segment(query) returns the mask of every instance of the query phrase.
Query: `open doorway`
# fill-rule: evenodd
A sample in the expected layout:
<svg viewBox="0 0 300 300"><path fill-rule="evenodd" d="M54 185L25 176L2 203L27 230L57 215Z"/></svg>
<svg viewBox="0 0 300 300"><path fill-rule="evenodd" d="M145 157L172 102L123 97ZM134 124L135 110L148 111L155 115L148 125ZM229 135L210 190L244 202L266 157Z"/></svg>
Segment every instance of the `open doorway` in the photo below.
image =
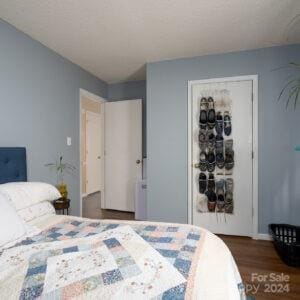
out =
<svg viewBox="0 0 300 300"><path fill-rule="evenodd" d="M135 217L136 196L137 186L142 177L142 109L141 100L128 100L113 102L107 102L103 98L81 89L80 92L80 184L80 211L82 217L97 219L134 219Z"/></svg>
<svg viewBox="0 0 300 300"><path fill-rule="evenodd" d="M101 201L104 201L104 104L105 100L93 94L83 90L80 90L80 147L81 153L80 157L81 175L81 214L83 217L94 218L99 218L101 214Z"/></svg>

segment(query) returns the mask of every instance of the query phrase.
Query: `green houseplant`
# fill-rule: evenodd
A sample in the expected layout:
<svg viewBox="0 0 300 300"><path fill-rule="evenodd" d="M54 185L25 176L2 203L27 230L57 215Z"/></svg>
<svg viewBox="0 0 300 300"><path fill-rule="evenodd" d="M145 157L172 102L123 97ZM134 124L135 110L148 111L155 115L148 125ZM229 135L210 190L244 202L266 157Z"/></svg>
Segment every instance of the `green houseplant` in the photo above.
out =
<svg viewBox="0 0 300 300"><path fill-rule="evenodd" d="M287 65L289 66L278 68L280 69L285 68L289 68L294 71L296 71L296 76L292 77L290 76L288 81L286 82L279 95L278 100L279 101L283 98L286 102L286 109L291 103L294 107L294 111L296 109L298 101L299 101L300 97L300 63L292 62Z"/></svg>
<svg viewBox="0 0 300 300"><path fill-rule="evenodd" d="M60 156L58 161L57 159L54 163L49 163L45 164L45 166L55 170L57 175L57 184L56 186L59 191L64 199L67 199L68 194L68 190L67 185L64 181L64 177L65 173L71 173L76 170L76 167L71 164L63 162L63 156Z"/></svg>
<svg viewBox="0 0 300 300"><path fill-rule="evenodd" d="M293 225L287 224L276 224L272 223L274 224L269 224L269 232L272 236L273 242L278 253L281 258L287 265L299 267L300 258L298 248L299 250L299 242L298 238L290 242L289 236L296 237L296 232L298 232L298 227ZM278 68L276 70L289 68L293 73L289 76L287 81L283 87L278 97L278 101L282 100L286 102L286 108L288 108L289 104L293 104L294 110L296 110L298 102L300 98L300 63L290 62L287 66ZM295 146L295 151L300 151L300 146Z"/></svg>

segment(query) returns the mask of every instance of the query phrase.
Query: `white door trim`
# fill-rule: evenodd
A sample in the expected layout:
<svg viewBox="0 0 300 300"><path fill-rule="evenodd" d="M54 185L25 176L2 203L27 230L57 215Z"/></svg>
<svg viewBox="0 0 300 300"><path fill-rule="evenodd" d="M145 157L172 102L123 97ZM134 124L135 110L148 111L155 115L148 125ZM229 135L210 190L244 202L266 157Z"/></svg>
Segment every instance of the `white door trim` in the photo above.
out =
<svg viewBox="0 0 300 300"><path fill-rule="evenodd" d="M272 236L268 234L260 233L259 232L255 239L262 240L272 241Z"/></svg>
<svg viewBox="0 0 300 300"><path fill-rule="evenodd" d="M100 106L101 111L97 113L89 110L82 110L85 114L86 128L85 135L86 143L85 147L86 152L85 156L86 178L89 181L86 181L86 188L85 192L88 194L95 193L101 191L103 194L104 182L104 143L103 145L104 139L103 135L104 131L103 129L104 123L104 119L103 106ZM100 162L101 168L95 172L99 171L103 174L99 174L100 180L94 187L94 189L91 189L91 182L94 179L90 178L91 174L89 170L93 168L93 166L99 164ZM97 143L93 142L92 145L88 142L92 140L100 142L100 154L99 152L96 154L101 156L101 161L95 157L93 162L91 162L91 158L89 150L93 151ZM91 139L90 131L88 129L90 124L92 120L97 122L96 129L97 127L97 133L94 132L95 136ZM92 177L96 176L93 169L92 173L94 174ZM98 134L102 129L102 135Z"/></svg>
<svg viewBox="0 0 300 300"><path fill-rule="evenodd" d="M192 225L192 190L191 186L192 180L192 155L191 151L192 135L191 128L192 130L192 86L195 84L199 84L216 83L238 81L253 81L253 102L252 106L253 114L252 122L253 130L253 145L252 143L254 157L252 161L253 167L253 175L252 179L253 197L252 201L253 205L253 222L252 239L259 239L258 230L258 75L247 75L245 76L228 77L220 78L215 78L200 80L196 80L188 81L188 165L187 163L188 181L188 223Z"/></svg>
<svg viewBox="0 0 300 300"><path fill-rule="evenodd" d="M82 218L82 198L86 195L83 195L82 190L82 167L81 163L83 154L81 150L82 139L81 138L82 115L82 99L84 96L94 101L99 103L103 103L106 102L106 99L80 88L79 91L79 153L80 157L79 166L79 179L80 185L79 183L80 193L79 197L80 201L80 209L79 213ZM101 196L101 200L105 198L104 191ZM103 117L105 117L104 115L103 113Z"/></svg>

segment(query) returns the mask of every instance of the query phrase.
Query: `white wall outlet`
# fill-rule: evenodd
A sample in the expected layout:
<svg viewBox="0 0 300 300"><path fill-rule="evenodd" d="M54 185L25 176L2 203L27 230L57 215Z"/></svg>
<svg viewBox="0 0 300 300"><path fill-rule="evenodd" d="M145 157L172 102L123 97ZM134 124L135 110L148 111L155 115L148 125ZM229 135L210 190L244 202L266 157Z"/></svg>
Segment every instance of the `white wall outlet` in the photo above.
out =
<svg viewBox="0 0 300 300"><path fill-rule="evenodd" d="M72 137L67 137L67 145L70 146L71 146L72 143L71 138Z"/></svg>

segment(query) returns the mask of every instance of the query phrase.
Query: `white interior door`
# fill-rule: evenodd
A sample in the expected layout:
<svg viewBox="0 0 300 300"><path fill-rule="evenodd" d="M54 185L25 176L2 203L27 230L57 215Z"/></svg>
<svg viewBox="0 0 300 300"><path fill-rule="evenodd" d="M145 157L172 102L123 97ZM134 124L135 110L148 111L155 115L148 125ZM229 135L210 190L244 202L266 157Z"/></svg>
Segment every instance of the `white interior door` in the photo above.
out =
<svg viewBox="0 0 300 300"><path fill-rule="evenodd" d="M105 102L105 202L102 208L126 211L134 211L135 188L136 181L141 179L142 167L142 105L141 100L125 100L127 101Z"/></svg>
<svg viewBox="0 0 300 300"><path fill-rule="evenodd" d="M103 156L104 149L103 140L103 114L94 113L92 112L86 111L86 193L88 194L100 191L103 189L103 171L104 167L103 162L104 157Z"/></svg>
<svg viewBox="0 0 300 300"><path fill-rule="evenodd" d="M192 211L191 215L193 224L203 227L215 233L223 234L247 236L252 236L253 230L253 166L252 162L253 138L253 118L252 111L253 101L252 97L253 93L253 80L246 80L244 81L235 81L212 83L196 83L192 85L191 97L192 102L191 117L191 135L192 143L191 148L192 165L191 179ZM233 139L234 160L235 164L231 175L226 175L225 171L214 172L215 180L230 178L234 179L233 198L234 205L233 214L227 214L223 212L199 212L197 208L197 202L200 198L199 187L198 181L200 170L195 166L199 161L200 150L198 142L199 125L200 103L201 97L209 95L214 96L215 100L226 95L231 103L231 110L232 132L228 138Z"/></svg>

